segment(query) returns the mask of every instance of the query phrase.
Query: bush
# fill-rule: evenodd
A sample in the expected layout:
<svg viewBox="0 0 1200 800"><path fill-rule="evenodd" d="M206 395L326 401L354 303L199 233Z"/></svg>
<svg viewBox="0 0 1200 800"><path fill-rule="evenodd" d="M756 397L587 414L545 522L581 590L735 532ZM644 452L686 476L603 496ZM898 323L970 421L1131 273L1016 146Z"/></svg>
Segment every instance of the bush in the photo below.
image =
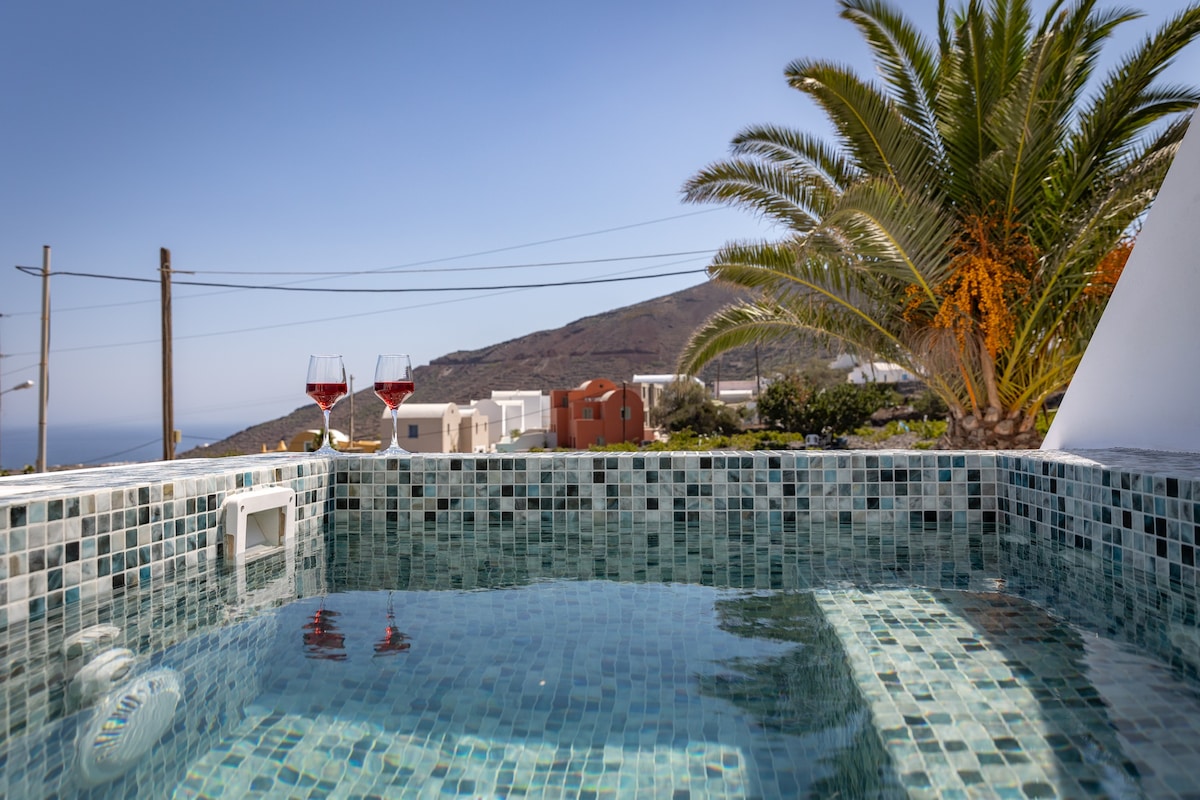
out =
<svg viewBox="0 0 1200 800"><path fill-rule="evenodd" d="M949 414L949 410L945 402L937 395L926 389L912 399L911 405L914 411L930 420L945 420Z"/></svg>
<svg viewBox="0 0 1200 800"><path fill-rule="evenodd" d="M673 433L689 429L697 435L737 433L741 428L740 419L732 409L711 399L704 387L691 381L680 381L666 387L658 403L651 412L651 422Z"/></svg>
<svg viewBox="0 0 1200 800"><path fill-rule="evenodd" d="M798 425L805 405L813 392L796 372L789 372L778 377L761 392L756 402L756 408L760 419L773 428L786 431L800 431Z"/></svg>
<svg viewBox="0 0 1200 800"><path fill-rule="evenodd" d="M844 383L830 388L816 390L805 404L789 429L807 434L828 432L834 434L841 434L854 429L866 423L875 411L894 402L895 393L887 386L876 384L859 385Z"/></svg>
<svg viewBox="0 0 1200 800"><path fill-rule="evenodd" d="M813 385L798 373L792 372L780 376L761 393L757 405L760 418L775 429L803 434L844 433L864 424L876 410L895 404L898 397L892 388L884 384L857 385L843 382L830 385Z"/></svg>
<svg viewBox="0 0 1200 800"><path fill-rule="evenodd" d="M854 431L854 435L874 443L881 443L893 437L908 433L916 434L921 441L934 442L944 434L949 424L944 420L935 420L903 422L894 420L881 427L863 426Z"/></svg>

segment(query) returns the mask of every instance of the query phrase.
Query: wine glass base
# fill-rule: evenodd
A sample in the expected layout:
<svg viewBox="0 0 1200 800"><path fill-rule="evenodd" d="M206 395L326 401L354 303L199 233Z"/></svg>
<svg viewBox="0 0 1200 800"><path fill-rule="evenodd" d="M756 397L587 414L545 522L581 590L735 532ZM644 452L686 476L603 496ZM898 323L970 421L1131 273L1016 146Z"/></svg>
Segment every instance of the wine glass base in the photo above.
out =
<svg viewBox="0 0 1200 800"><path fill-rule="evenodd" d="M308 453L311 455L338 455L341 453L330 446L324 446Z"/></svg>
<svg viewBox="0 0 1200 800"><path fill-rule="evenodd" d="M390 447L377 451L376 455L396 456L405 455L412 455L409 451L399 447Z"/></svg>

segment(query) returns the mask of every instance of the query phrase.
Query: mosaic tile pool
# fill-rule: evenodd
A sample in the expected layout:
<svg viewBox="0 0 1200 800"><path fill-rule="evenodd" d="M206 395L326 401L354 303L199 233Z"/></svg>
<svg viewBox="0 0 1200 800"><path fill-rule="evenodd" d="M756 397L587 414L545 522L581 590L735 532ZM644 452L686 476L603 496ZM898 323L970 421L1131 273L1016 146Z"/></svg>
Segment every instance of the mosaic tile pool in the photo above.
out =
<svg viewBox="0 0 1200 800"><path fill-rule="evenodd" d="M581 532L573 529L401 530L339 524L302 533L295 553L234 570L209 563L181 567L169 581L85 600L8 626L0 685L10 726L0 749L0 795L7 797L738 797L1200 797L1200 689L1195 622L1166 612L1131 566L1116 583L1064 542L1032 552L1021 532L906 525L818 525L745 537L670 524ZM174 716L153 750L110 781L82 786L80 751L99 741L121 767L120 733L90 736L107 694L79 688L89 659L115 648L127 648L135 662L120 684L167 674L179 682Z"/></svg>

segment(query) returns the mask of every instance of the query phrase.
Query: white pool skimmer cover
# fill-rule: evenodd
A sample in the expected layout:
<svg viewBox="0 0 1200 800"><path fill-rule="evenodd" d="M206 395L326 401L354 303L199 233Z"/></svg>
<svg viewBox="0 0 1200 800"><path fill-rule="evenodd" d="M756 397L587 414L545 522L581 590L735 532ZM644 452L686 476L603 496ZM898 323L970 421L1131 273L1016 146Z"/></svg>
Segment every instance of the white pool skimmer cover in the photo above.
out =
<svg viewBox="0 0 1200 800"><path fill-rule="evenodd" d="M143 673L109 695L98 708L90 724L79 740L79 777L84 786L93 786L110 781L122 775L153 747L172 724L177 706L182 696L178 673L165 667Z"/></svg>

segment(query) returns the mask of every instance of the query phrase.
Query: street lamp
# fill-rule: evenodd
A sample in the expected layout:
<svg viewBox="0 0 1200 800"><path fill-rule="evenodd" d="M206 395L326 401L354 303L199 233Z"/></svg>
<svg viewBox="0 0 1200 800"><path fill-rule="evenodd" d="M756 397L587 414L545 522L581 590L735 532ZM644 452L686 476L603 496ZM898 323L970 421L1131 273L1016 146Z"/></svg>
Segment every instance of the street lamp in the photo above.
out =
<svg viewBox="0 0 1200 800"><path fill-rule="evenodd" d="M36 383L31 379L28 379L7 389L0 390L0 396L9 393L9 392L32 388ZM2 460L0 460L0 469L2 469Z"/></svg>

